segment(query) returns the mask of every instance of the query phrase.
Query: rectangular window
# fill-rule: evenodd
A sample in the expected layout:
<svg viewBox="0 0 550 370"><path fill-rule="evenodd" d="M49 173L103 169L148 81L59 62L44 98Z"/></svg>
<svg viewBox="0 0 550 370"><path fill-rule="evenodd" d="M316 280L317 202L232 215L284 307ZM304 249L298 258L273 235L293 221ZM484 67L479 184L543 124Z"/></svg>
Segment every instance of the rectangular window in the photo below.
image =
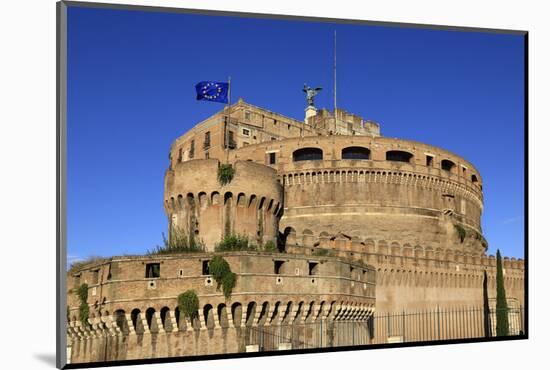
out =
<svg viewBox="0 0 550 370"><path fill-rule="evenodd" d="M74 275L74 287L77 288L80 286L81 276L79 273L78 275Z"/></svg>
<svg viewBox="0 0 550 370"><path fill-rule="evenodd" d="M178 155L178 162L182 162L183 155L182 154L182 148L179 148Z"/></svg>
<svg viewBox="0 0 550 370"><path fill-rule="evenodd" d="M194 140L191 140L190 148L189 153L189 158L194 158L195 142Z"/></svg>
<svg viewBox="0 0 550 370"><path fill-rule="evenodd" d="M209 131L205 133L203 149L208 149L210 146L210 131Z"/></svg>
<svg viewBox="0 0 550 370"><path fill-rule="evenodd" d="M308 263L308 267L309 275L316 275L318 271L318 262L309 261Z"/></svg>
<svg viewBox="0 0 550 370"><path fill-rule="evenodd" d="M209 159L209 152L205 152L205 159Z"/></svg>
<svg viewBox="0 0 550 370"><path fill-rule="evenodd" d="M272 165L276 163L276 153L269 153L269 164Z"/></svg>
<svg viewBox="0 0 550 370"><path fill-rule="evenodd" d="M246 120L250 120L251 116L250 112L248 111L246 111L245 114L245 118Z"/></svg>
<svg viewBox="0 0 550 370"><path fill-rule="evenodd" d="M229 131L228 134L228 147L232 149L236 147L236 144L234 140L234 133L233 131Z"/></svg>
<svg viewBox="0 0 550 370"><path fill-rule="evenodd" d="M426 166L431 167L433 167L433 156L431 156L427 155L426 158Z"/></svg>
<svg viewBox="0 0 550 370"><path fill-rule="evenodd" d="M250 130L246 129L242 129L242 134L245 136L249 136L250 134Z"/></svg>
<svg viewBox="0 0 550 370"><path fill-rule="evenodd" d="M92 284L98 284L99 280L99 269L97 269L92 271Z"/></svg>
<svg viewBox="0 0 550 370"><path fill-rule="evenodd" d="M146 263L146 268L145 277L148 278L159 278L160 276L160 263L148 263L147 265Z"/></svg>
<svg viewBox="0 0 550 370"><path fill-rule="evenodd" d="M209 260L206 260L202 261L202 275L210 275L209 268Z"/></svg>
<svg viewBox="0 0 550 370"><path fill-rule="evenodd" d="M277 140L277 138L273 137L271 137L272 142L273 141Z"/></svg>
<svg viewBox="0 0 550 370"><path fill-rule="evenodd" d="M282 269L284 262L285 261L276 261L278 260L274 261L274 273L276 274L280 274L282 273Z"/></svg>

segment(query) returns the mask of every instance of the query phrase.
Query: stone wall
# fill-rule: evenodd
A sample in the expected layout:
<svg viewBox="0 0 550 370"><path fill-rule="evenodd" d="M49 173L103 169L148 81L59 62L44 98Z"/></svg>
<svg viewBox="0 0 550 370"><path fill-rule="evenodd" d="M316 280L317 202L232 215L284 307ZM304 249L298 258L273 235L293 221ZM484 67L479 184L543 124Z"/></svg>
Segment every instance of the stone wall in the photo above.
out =
<svg viewBox="0 0 550 370"><path fill-rule="evenodd" d="M175 256L117 257L91 263L71 272L68 277L69 326L68 331L71 347L72 363L79 362L197 355L202 354L244 352L246 345L251 343L250 334L266 326L289 327L323 322L326 328L329 323L353 321L364 322L374 312L375 296L375 269L360 262L350 262L337 257L309 256L256 252L227 252L222 254L237 275L237 283L230 298L225 298L204 267L213 254L179 255ZM198 316L193 321L182 316L177 305L177 296L189 289L196 291L200 301ZM90 328L81 324L78 315L79 302L73 289L84 283L89 284ZM160 277L146 277L147 264L159 264Z"/></svg>

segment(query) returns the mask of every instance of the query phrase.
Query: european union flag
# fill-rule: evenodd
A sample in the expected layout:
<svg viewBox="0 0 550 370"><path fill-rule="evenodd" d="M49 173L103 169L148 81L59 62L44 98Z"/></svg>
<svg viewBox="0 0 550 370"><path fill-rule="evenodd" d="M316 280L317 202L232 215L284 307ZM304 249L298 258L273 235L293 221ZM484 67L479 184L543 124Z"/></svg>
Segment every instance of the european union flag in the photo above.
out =
<svg viewBox="0 0 550 370"><path fill-rule="evenodd" d="M195 86L197 94L197 100L204 100L208 101L224 103L228 103L228 99L229 83L225 82L207 81L203 81L196 84Z"/></svg>

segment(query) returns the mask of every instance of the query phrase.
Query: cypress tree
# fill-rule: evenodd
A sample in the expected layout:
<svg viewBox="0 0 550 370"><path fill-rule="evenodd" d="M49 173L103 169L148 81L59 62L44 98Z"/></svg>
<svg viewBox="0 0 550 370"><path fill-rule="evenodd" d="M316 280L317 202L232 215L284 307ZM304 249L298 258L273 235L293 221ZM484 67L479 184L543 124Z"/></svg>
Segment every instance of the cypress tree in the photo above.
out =
<svg viewBox="0 0 550 370"><path fill-rule="evenodd" d="M502 263L501 255L499 250L497 250L496 265L497 263L496 280L496 328L497 336L505 336L509 335L508 310L505 291L503 274Z"/></svg>

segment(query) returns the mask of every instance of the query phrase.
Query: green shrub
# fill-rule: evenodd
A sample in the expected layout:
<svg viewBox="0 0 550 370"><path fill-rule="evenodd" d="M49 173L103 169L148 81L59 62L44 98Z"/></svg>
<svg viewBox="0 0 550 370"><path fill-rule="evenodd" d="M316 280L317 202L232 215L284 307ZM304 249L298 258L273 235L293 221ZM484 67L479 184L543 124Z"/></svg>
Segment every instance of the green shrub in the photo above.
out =
<svg viewBox="0 0 550 370"><path fill-rule="evenodd" d="M222 282L223 277L229 273L231 273L231 270L229 264L223 257L219 256L214 256L209 263L209 271L212 276L217 283L219 287Z"/></svg>
<svg viewBox="0 0 550 370"><path fill-rule="evenodd" d="M231 182L234 176L235 172L234 168L229 164L221 164L218 168L218 180L221 185L225 185Z"/></svg>
<svg viewBox="0 0 550 370"><path fill-rule="evenodd" d="M84 284L82 284L77 288L76 293L80 301L79 312L79 319L83 325L87 326L88 324L89 312L89 306L87 302L88 296L88 286L85 282Z"/></svg>
<svg viewBox="0 0 550 370"><path fill-rule="evenodd" d="M273 241L270 240L266 242L264 246L264 250L270 252L279 252L279 251L276 245Z"/></svg>
<svg viewBox="0 0 550 370"><path fill-rule="evenodd" d="M198 314L199 306L199 299L195 290L188 290L178 296L178 304L179 310L182 315L191 319L195 318Z"/></svg>
<svg viewBox="0 0 550 370"><path fill-rule="evenodd" d="M454 227L456 231L461 243L463 243L465 239L466 235L466 231L462 226L458 224L454 224Z"/></svg>
<svg viewBox="0 0 550 370"><path fill-rule="evenodd" d="M196 240L192 235L187 235L184 230L179 227L173 227L170 233L170 237L166 238L165 233L162 234L163 242L163 246L156 246L153 250L147 251L147 255L158 255L182 253L196 253L204 251L204 246L201 242Z"/></svg>
<svg viewBox="0 0 550 370"><path fill-rule="evenodd" d="M234 234L229 234L224 237L215 247L215 251L219 252L230 251L239 251L256 250L257 247L249 243L248 237L246 235Z"/></svg>
<svg viewBox="0 0 550 370"><path fill-rule="evenodd" d="M236 284L236 274L232 272L228 272L230 273L225 274L222 279L222 287L225 298L230 298L232 291Z"/></svg>
<svg viewBox="0 0 550 370"><path fill-rule="evenodd" d="M214 256L209 263L209 271L212 276L217 283L217 290L222 286L223 293L226 298L230 298L232 291L235 286L236 282L236 274L232 272L229 263L221 256Z"/></svg>
<svg viewBox="0 0 550 370"><path fill-rule="evenodd" d="M328 249L320 248L314 251L313 255L318 256L328 256L330 252Z"/></svg>

